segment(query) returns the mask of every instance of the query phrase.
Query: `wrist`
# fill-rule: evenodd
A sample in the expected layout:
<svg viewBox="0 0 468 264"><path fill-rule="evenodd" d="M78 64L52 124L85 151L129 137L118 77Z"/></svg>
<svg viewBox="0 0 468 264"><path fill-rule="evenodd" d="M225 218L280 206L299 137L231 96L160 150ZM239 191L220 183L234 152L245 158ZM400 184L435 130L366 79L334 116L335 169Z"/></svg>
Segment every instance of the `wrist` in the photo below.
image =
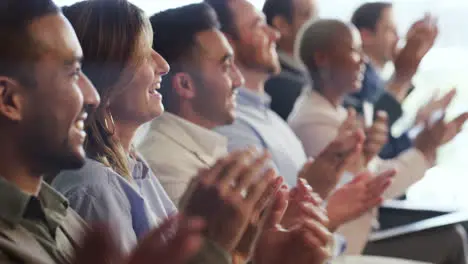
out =
<svg viewBox="0 0 468 264"><path fill-rule="evenodd" d="M329 222L328 220L328 225L326 226L331 233L334 233L338 228L341 224L339 220L332 214L331 215L328 209L327 211L328 216Z"/></svg>
<svg viewBox="0 0 468 264"><path fill-rule="evenodd" d="M431 146L426 144L427 145L422 144L418 144L418 142L416 142L414 146L415 148L421 152L428 162L432 164L434 161L435 163L437 148Z"/></svg>
<svg viewBox="0 0 468 264"><path fill-rule="evenodd" d="M408 93L409 90L411 86L412 77L408 77L400 76L402 75L396 73L391 79L388 84L387 86L387 90L397 101L402 102Z"/></svg>

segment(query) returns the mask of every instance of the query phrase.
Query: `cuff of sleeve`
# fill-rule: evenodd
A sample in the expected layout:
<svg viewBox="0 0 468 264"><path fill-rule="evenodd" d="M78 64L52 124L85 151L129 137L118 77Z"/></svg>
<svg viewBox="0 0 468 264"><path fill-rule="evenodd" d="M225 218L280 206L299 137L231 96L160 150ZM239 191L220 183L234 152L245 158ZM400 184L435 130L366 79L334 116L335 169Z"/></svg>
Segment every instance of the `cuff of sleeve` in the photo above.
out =
<svg viewBox="0 0 468 264"><path fill-rule="evenodd" d="M205 239L203 244L201 248L197 254L187 263L192 264L232 264L232 260L231 255L219 246L214 242L208 239Z"/></svg>
<svg viewBox="0 0 468 264"><path fill-rule="evenodd" d="M345 237L339 234L335 233L333 235L333 239L330 243L329 247L332 258L335 258L341 255L345 252L347 245L347 243Z"/></svg>

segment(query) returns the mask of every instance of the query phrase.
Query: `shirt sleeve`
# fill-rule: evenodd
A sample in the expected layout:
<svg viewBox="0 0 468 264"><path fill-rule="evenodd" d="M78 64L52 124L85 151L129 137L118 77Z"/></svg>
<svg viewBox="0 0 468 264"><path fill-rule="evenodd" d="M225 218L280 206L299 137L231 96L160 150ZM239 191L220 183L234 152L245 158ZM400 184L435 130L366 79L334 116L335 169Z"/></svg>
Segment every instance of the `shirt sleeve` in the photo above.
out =
<svg viewBox="0 0 468 264"><path fill-rule="evenodd" d="M137 242L137 238L133 228L130 207L125 201L117 198L118 197L111 188L107 188L99 186L85 186L81 187L75 188L64 194L68 199L71 207L87 222L91 224L100 223L106 223L115 231L114 235L118 240L122 250L125 252L129 252L133 249Z"/></svg>
<svg viewBox="0 0 468 264"><path fill-rule="evenodd" d="M330 124L322 123L306 122L295 128L294 131L302 143L307 156L315 158L334 140L337 135L338 128Z"/></svg>
<svg viewBox="0 0 468 264"><path fill-rule="evenodd" d="M374 158L369 165L372 171L377 172L382 172L389 169L395 169L397 172L390 186L384 194L384 198L391 199L400 196L406 192L409 187L421 179L422 179L431 164L426 159L422 153L413 148L401 154L396 158L389 160L382 160L379 158Z"/></svg>

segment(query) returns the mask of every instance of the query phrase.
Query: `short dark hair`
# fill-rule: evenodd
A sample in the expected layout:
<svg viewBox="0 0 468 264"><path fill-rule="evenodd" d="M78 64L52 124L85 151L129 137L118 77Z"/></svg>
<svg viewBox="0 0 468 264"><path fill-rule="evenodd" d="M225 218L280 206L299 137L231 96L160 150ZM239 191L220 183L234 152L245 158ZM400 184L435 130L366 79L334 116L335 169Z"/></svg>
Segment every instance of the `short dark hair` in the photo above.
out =
<svg viewBox="0 0 468 264"><path fill-rule="evenodd" d="M273 20L276 16L280 16L285 18L289 23L292 23L293 19L294 11L292 0L266 0L263 7L263 13L265 14L266 18L268 24L271 25L273 24Z"/></svg>
<svg viewBox="0 0 468 264"><path fill-rule="evenodd" d="M215 11L217 16L220 23L220 28L223 32L228 34L232 37L237 37L238 33L235 23L234 19L234 15L230 7L229 6L229 1L231 0L204 0L204 2L210 5Z"/></svg>
<svg viewBox="0 0 468 264"><path fill-rule="evenodd" d="M220 29L220 25L215 12L212 7L205 3L198 3L167 10L154 15L149 19L154 30L153 49L161 55L169 64L172 70L165 76L163 76L163 82L159 91L163 96L163 103L170 112L173 108L173 96L172 79L174 75L180 72L189 71L188 65L195 62L194 53L197 46L196 35L200 32L215 29Z"/></svg>
<svg viewBox="0 0 468 264"><path fill-rule="evenodd" d="M362 29L367 29L373 31L375 31L377 24L381 17L384 10L393 6L391 2L369 2L371 3L366 3L362 5L353 13L351 21L355 25L357 29L361 30Z"/></svg>
<svg viewBox="0 0 468 264"><path fill-rule="evenodd" d="M60 9L56 6L52 0L2 0L0 4L0 33L4 36L0 42L0 75L9 77L15 79L25 86L35 86L35 81L32 73L34 68L34 64L39 58L41 54L40 46L33 37L30 31L29 26L34 20L47 15L60 13Z"/></svg>

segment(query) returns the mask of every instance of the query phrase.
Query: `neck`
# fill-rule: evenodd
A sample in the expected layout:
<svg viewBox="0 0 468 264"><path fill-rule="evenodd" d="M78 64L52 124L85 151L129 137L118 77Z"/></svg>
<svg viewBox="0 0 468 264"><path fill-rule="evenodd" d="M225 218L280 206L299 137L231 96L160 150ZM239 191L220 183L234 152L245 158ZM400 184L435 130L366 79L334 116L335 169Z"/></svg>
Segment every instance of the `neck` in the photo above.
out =
<svg viewBox="0 0 468 264"><path fill-rule="evenodd" d="M179 109L175 111L171 112L172 113L187 121L197 125L204 128L211 130L215 128L216 127L223 125L221 124L216 124L216 123L209 120L202 115L195 111L194 111L192 106L188 103L181 103Z"/></svg>
<svg viewBox="0 0 468 264"><path fill-rule="evenodd" d="M384 67L386 63L386 61L382 59L376 54L369 49L364 49L365 51L365 53L373 66L379 71L383 70Z"/></svg>
<svg viewBox="0 0 468 264"><path fill-rule="evenodd" d="M140 126L126 121L119 121L115 120L115 136L117 136L121 145L126 153L129 153L132 141L136 132L139 127Z"/></svg>
<svg viewBox="0 0 468 264"><path fill-rule="evenodd" d="M250 90L260 94L264 94L264 86L266 81L269 77L269 74L263 71L249 69L238 64L239 65L239 69L241 72L245 80L244 87Z"/></svg>
<svg viewBox="0 0 468 264"><path fill-rule="evenodd" d="M285 53L291 57L294 57L294 45L286 40L282 39L279 39L281 40L277 42L278 50L279 50Z"/></svg>
<svg viewBox="0 0 468 264"><path fill-rule="evenodd" d="M337 88L330 84L326 82L322 82L318 81L319 82L314 82L314 90L315 90L319 93L336 108L340 106L343 103L344 99L344 94L341 93Z"/></svg>
<svg viewBox="0 0 468 264"><path fill-rule="evenodd" d="M18 153L18 147L13 146L10 141L0 141L1 150L0 155L0 176L9 182L13 184L23 192L33 196L37 196L40 190L42 179L42 173L35 173L32 167L24 166L28 163L24 157ZM10 138L9 136L4 138Z"/></svg>

